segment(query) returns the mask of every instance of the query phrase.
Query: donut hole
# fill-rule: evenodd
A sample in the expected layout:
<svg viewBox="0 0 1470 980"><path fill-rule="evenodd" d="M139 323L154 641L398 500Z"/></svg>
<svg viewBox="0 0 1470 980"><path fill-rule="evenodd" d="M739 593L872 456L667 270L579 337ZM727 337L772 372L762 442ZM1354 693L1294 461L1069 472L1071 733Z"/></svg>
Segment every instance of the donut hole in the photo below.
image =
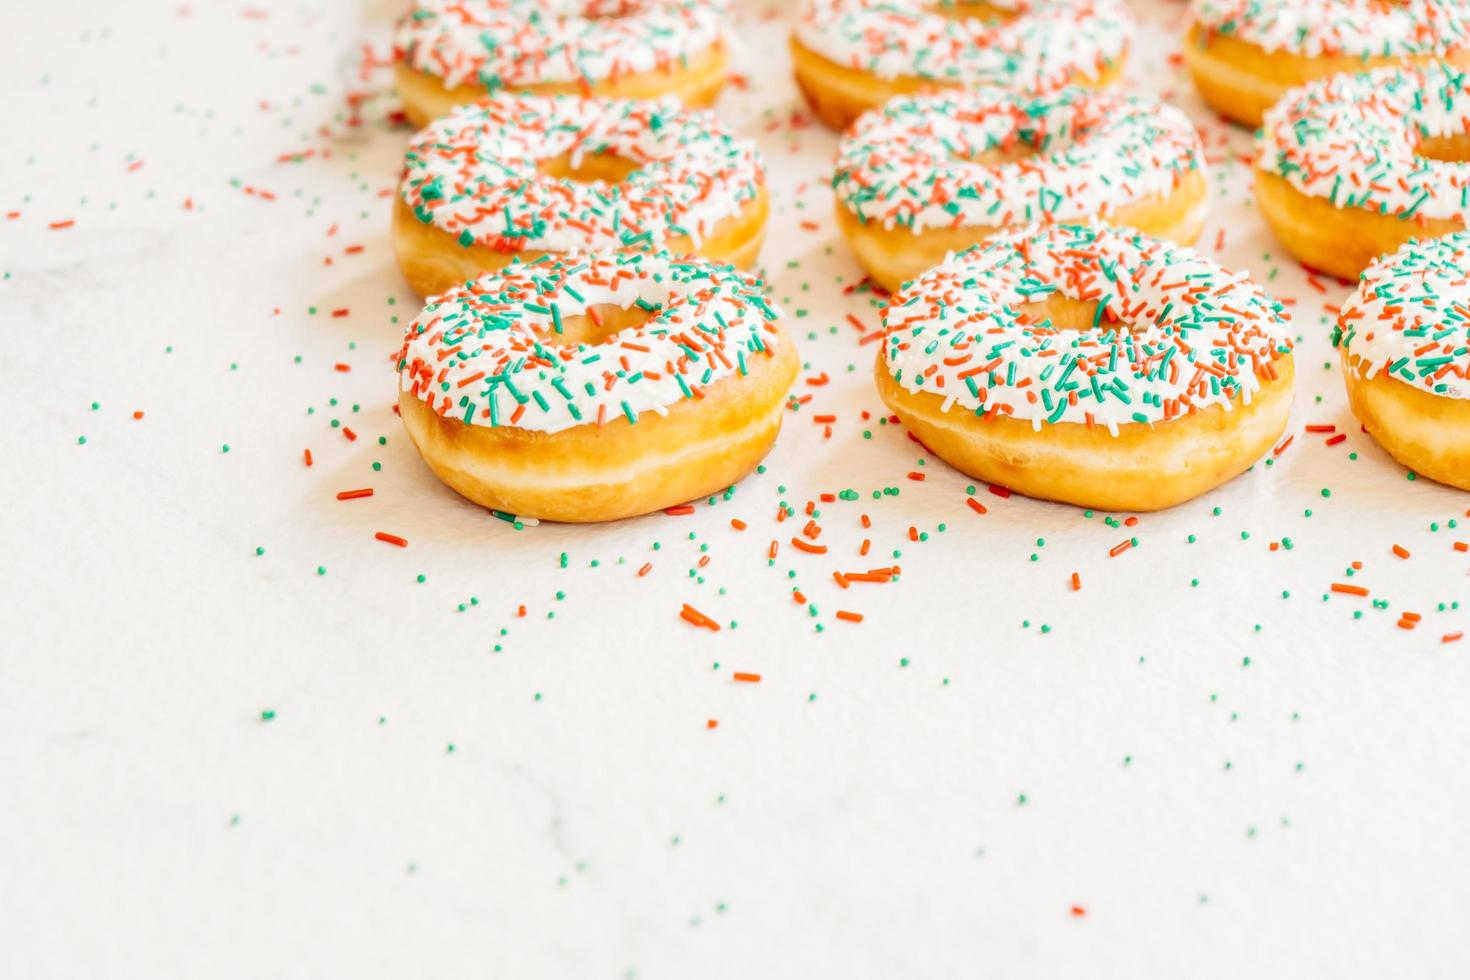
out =
<svg viewBox="0 0 1470 980"><path fill-rule="evenodd" d="M981 149L960 150L951 154L952 158L961 161L986 166L994 166L1030 160L1043 153L1041 148L1033 142L1022 136L999 145Z"/></svg>
<svg viewBox="0 0 1470 980"><path fill-rule="evenodd" d="M611 186L622 183L642 166L637 162L612 153L583 153L575 157L569 152L537 162L537 169L542 175L555 179L565 179L584 184L601 184Z"/></svg>
<svg viewBox="0 0 1470 980"><path fill-rule="evenodd" d="M1098 302L1077 300L1059 293L1055 293L1045 301L1019 304L1014 307L1018 315L1029 318L1039 323L1049 320L1052 327L1058 330L1076 331L1089 330L1096 326ZM1103 323L1115 327L1120 326L1117 321L1105 317Z"/></svg>
<svg viewBox="0 0 1470 980"><path fill-rule="evenodd" d="M1470 133L1458 133L1447 136L1431 136L1420 138L1415 151L1418 156L1428 160L1442 162L1470 162Z"/></svg>
<svg viewBox="0 0 1470 980"><path fill-rule="evenodd" d="M580 19L587 20L611 20L629 17L638 13L643 4L640 0L586 0L581 9Z"/></svg>
<svg viewBox="0 0 1470 980"><path fill-rule="evenodd" d="M999 6L986 0L935 0L926 6L930 12L951 20L968 21L979 21L987 25L1001 24L1014 19L1020 15L1020 10Z"/></svg>
<svg viewBox="0 0 1470 980"><path fill-rule="evenodd" d="M615 304L600 304L590 308L588 313L574 316L562 316L560 333L548 324L546 328L538 331L538 338L546 345L552 347L603 344L610 337L624 330L641 326L651 320L661 311L658 307L648 311L637 305L622 307Z"/></svg>

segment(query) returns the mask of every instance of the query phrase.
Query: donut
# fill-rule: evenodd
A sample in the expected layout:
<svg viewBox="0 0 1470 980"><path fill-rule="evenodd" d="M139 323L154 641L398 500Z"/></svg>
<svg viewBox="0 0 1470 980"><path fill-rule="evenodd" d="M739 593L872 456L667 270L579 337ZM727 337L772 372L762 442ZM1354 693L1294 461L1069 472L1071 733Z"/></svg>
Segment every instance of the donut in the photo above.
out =
<svg viewBox="0 0 1470 980"><path fill-rule="evenodd" d="M520 262L433 298L412 323L398 355L399 411L410 437L431 470L447 485L475 503L506 513L565 522L598 522L647 513L725 490L746 475L768 451L779 432L786 395L798 368L798 357L758 279L729 265L659 252L605 252Z"/></svg>
<svg viewBox="0 0 1470 980"><path fill-rule="evenodd" d="M1442 59L1470 65L1470 6L1462 0L1194 0L1183 53L1197 89L1206 103L1228 119L1254 128L1261 124L1263 114L1291 88L1336 74L1360 72L1381 66L1421 66Z"/></svg>
<svg viewBox="0 0 1470 980"><path fill-rule="evenodd" d="M1332 340L1340 355L1350 407L1362 426L1392 457L1416 473L1463 490L1470 490L1470 270L1470 233L1459 232L1441 238L1414 241L1377 261L1365 272L1354 296L1343 306Z"/></svg>
<svg viewBox="0 0 1470 980"><path fill-rule="evenodd" d="M897 96L942 89L998 87L1031 92L1049 91L1070 83L1102 88L1118 77L1125 59L1134 24L1119 0L805 0L790 41L797 82L814 114L828 126L842 130L861 114Z"/></svg>
<svg viewBox="0 0 1470 980"><path fill-rule="evenodd" d="M757 258L769 209L763 165L752 143L734 138L708 111L687 110L671 97L656 101L589 99L572 96L503 96L459 108L415 135L408 149L393 216L393 241L401 270L421 296L434 295L518 258L607 249L667 249L750 267Z"/></svg>
<svg viewBox="0 0 1470 980"><path fill-rule="evenodd" d="M1281 307L1242 275L1230 274L1196 252L1122 229L1096 223L1011 229L931 270L896 293L883 317L884 334L874 370L882 400L931 452L968 475L1036 497L1113 511L1151 511L1179 504L1236 477L1271 447L1285 428L1293 391L1292 343Z"/></svg>
<svg viewBox="0 0 1470 980"><path fill-rule="evenodd" d="M1470 171L1462 161L1470 158L1470 76L1450 66L1436 65L1414 70L1380 69L1367 74L1335 76L1295 90L1269 111L1257 140L1255 194L1261 213L1285 248L1305 265L1352 280L1376 257L1393 251L1411 238L1443 235L1464 227L1470 204Z"/></svg>
<svg viewBox="0 0 1470 980"><path fill-rule="evenodd" d="M727 14L723 0L416 0L398 23L394 41L396 83L410 124L420 128L459 105L499 92L645 98L674 95L690 106L707 106L715 100L728 75Z"/></svg>
<svg viewBox="0 0 1470 980"><path fill-rule="evenodd" d="M901 96L860 118L841 140L833 183L838 224L868 275L890 291L942 261L948 253L961 251L1008 227L1099 218L1188 245L1199 236L1207 208L1203 146L1194 127L1181 111L1152 99L1135 99L1073 86L1050 94L1028 96L997 89Z"/></svg>

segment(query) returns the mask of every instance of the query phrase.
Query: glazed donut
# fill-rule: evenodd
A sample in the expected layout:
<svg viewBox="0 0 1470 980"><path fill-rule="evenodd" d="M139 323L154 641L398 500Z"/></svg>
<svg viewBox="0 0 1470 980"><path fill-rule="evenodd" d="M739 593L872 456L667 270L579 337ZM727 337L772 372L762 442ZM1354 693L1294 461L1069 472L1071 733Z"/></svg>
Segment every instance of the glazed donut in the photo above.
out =
<svg viewBox="0 0 1470 980"><path fill-rule="evenodd" d="M727 16L723 0L416 0L398 24L394 45L396 81L408 121L420 128L458 106L501 91L649 99L672 94L693 107L712 104L728 75Z"/></svg>
<svg viewBox="0 0 1470 980"><path fill-rule="evenodd" d="M1261 124L1263 114L1291 88L1336 74L1359 72L1386 65L1424 65L1442 58L1470 65L1470 7L1461 0L1194 0L1184 54L1198 91L1205 102L1225 117L1253 128Z"/></svg>
<svg viewBox="0 0 1470 980"><path fill-rule="evenodd" d="M844 129L857 117L896 96L940 89L999 87L1040 93L1072 83L1102 88L1121 72L1133 26L1120 0L806 0L790 41L797 83L816 116L831 128Z"/></svg>
<svg viewBox="0 0 1470 980"><path fill-rule="evenodd" d="M1255 192L1260 211L1286 249L1304 264L1352 280L1377 256L1391 252L1411 238L1443 235L1463 227L1470 212L1470 172L1462 161L1470 158L1470 77L1448 66L1436 65L1416 70L1380 69L1368 74L1335 76L1298 89L1269 111L1257 140Z"/></svg>
<svg viewBox="0 0 1470 980"><path fill-rule="evenodd" d="M412 440L433 472L447 485L478 504L507 513L566 522L596 522L647 513L723 490L746 475L767 452L779 432L786 394L798 368L797 354L755 278L728 265L658 253L611 252L518 263L432 299L410 326L398 357L400 414Z"/></svg>
<svg viewBox="0 0 1470 980"><path fill-rule="evenodd" d="M1187 245L1199 236L1207 208L1203 147L1195 129L1181 111L1158 102L1072 87L1029 97L996 89L899 97L860 118L841 141L834 179L838 224L869 276L890 291L954 253L976 244L1003 229L1035 223L1074 222L1096 217Z"/></svg>
<svg viewBox="0 0 1470 980"><path fill-rule="evenodd" d="M896 294L884 315L885 336L874 369L881 398L928 449L966 474L1039 498L1116 511L1149 511L1176 505L1230 480L1253 464L1283 432L1291 403L1294 371L1289 332L1280 307L1243 276L1231 275L1198 253L1124 230L1093 224L1043 226L1009 231L929 271Z"/></svg>
<svg viewBox="0 0 1470 980"><path fill-rule="evenodd" d="M1355 295L1344 305L1332 340L1339 350L1350 406L1363 427L1391 456L1416 473L1463 490L1470 490L1470 270L1470 233L1462 232L1437 239L1411 242L1375 263L1364 274Z"/></svg>
<svg viewBox="0 0 1470 980"><path fill-rule="evenodd" d="M504 96L460 108L414 136L408 150L393 217L393 240L400 267L420 296L434 295L511 261L576 251L665 248L749 267L756 261L769 211L762 164L752 143L734 138L706 111L686 110L672 97L656 101Z"/></svg>

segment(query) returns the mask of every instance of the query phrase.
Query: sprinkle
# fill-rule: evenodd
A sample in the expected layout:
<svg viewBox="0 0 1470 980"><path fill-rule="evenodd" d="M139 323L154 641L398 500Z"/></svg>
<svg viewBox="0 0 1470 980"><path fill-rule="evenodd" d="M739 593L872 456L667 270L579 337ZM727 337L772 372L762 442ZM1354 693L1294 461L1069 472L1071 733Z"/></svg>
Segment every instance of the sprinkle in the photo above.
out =
<svg viewBox="0 0 1470 980"><path fill-rule="evenodd" d="M698 627L706 628L717 633L721 628L719 624L687 604L683 604L680 613L680 617Z"/></svg>

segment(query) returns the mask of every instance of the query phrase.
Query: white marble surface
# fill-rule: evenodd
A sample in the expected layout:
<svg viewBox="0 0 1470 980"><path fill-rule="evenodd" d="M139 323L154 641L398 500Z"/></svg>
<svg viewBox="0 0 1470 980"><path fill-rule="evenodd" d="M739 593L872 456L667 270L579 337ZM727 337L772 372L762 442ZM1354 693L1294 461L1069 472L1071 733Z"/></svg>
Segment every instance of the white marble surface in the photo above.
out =
<svg viewBox="0 0 1470 980"><path fill-rule="evenodd" d="M12 11L0 45L11 127L0 148L0 376L9 423L0 432L0 596L0 974L15 977L435 977L1464 976L1469 647L1440 639L1467 626L1466 599L1468 496L1407 477L1352 424L1331 357L1323 306L1346 295L1334 282L1319 294L1277 250L1249 205L1243 167L1218 166L1205 247L1261 276L1297 306L1300 388L1287 452L1206 498L1119 529L1071 508L981 493L986 517L964 506L966 481L932 458L914 483L920 452L898 429L859 421L880 408L849 312L875 325L871 301L833 289L858 275L833 227L825 180L835 137L803 122L783 48L785 6L773 0L744 8L740 62L750 89L728 91L719 110L768 153L776 209L764 263L810 368L831 378L790 421L763 474L743 482L731 502L604 527L514 529L455 497L427 475L392 413L391 353L415 304L393 265L386 228L404 130L386 125L388 72L359 70L365 41L381 57L395 3L68 0ZM1176 67L1179 3L1137 3L1147 23L1132 74L1200 119L1217 160L1247 149L1248 139L1209 120ZM863 499L822 505L828 556L766 555L777 505L849 488ZM896 548L905 573L897 584L836 588L831 570L886 564ZM1355 560L1374 600L1324 595ZM734 627L712 635L677 618L683 601ZM1332 449L1303 425L1334 424L1350 437ZM335 492L366 485L376 496L339 504ZM1403 609L1424 614L1414 632L1394 627ZM378 529L406 536L406 550L373 540ZM346 94L370 93L352 127ZM813 413L839 416L828 440Z"/></svg>

